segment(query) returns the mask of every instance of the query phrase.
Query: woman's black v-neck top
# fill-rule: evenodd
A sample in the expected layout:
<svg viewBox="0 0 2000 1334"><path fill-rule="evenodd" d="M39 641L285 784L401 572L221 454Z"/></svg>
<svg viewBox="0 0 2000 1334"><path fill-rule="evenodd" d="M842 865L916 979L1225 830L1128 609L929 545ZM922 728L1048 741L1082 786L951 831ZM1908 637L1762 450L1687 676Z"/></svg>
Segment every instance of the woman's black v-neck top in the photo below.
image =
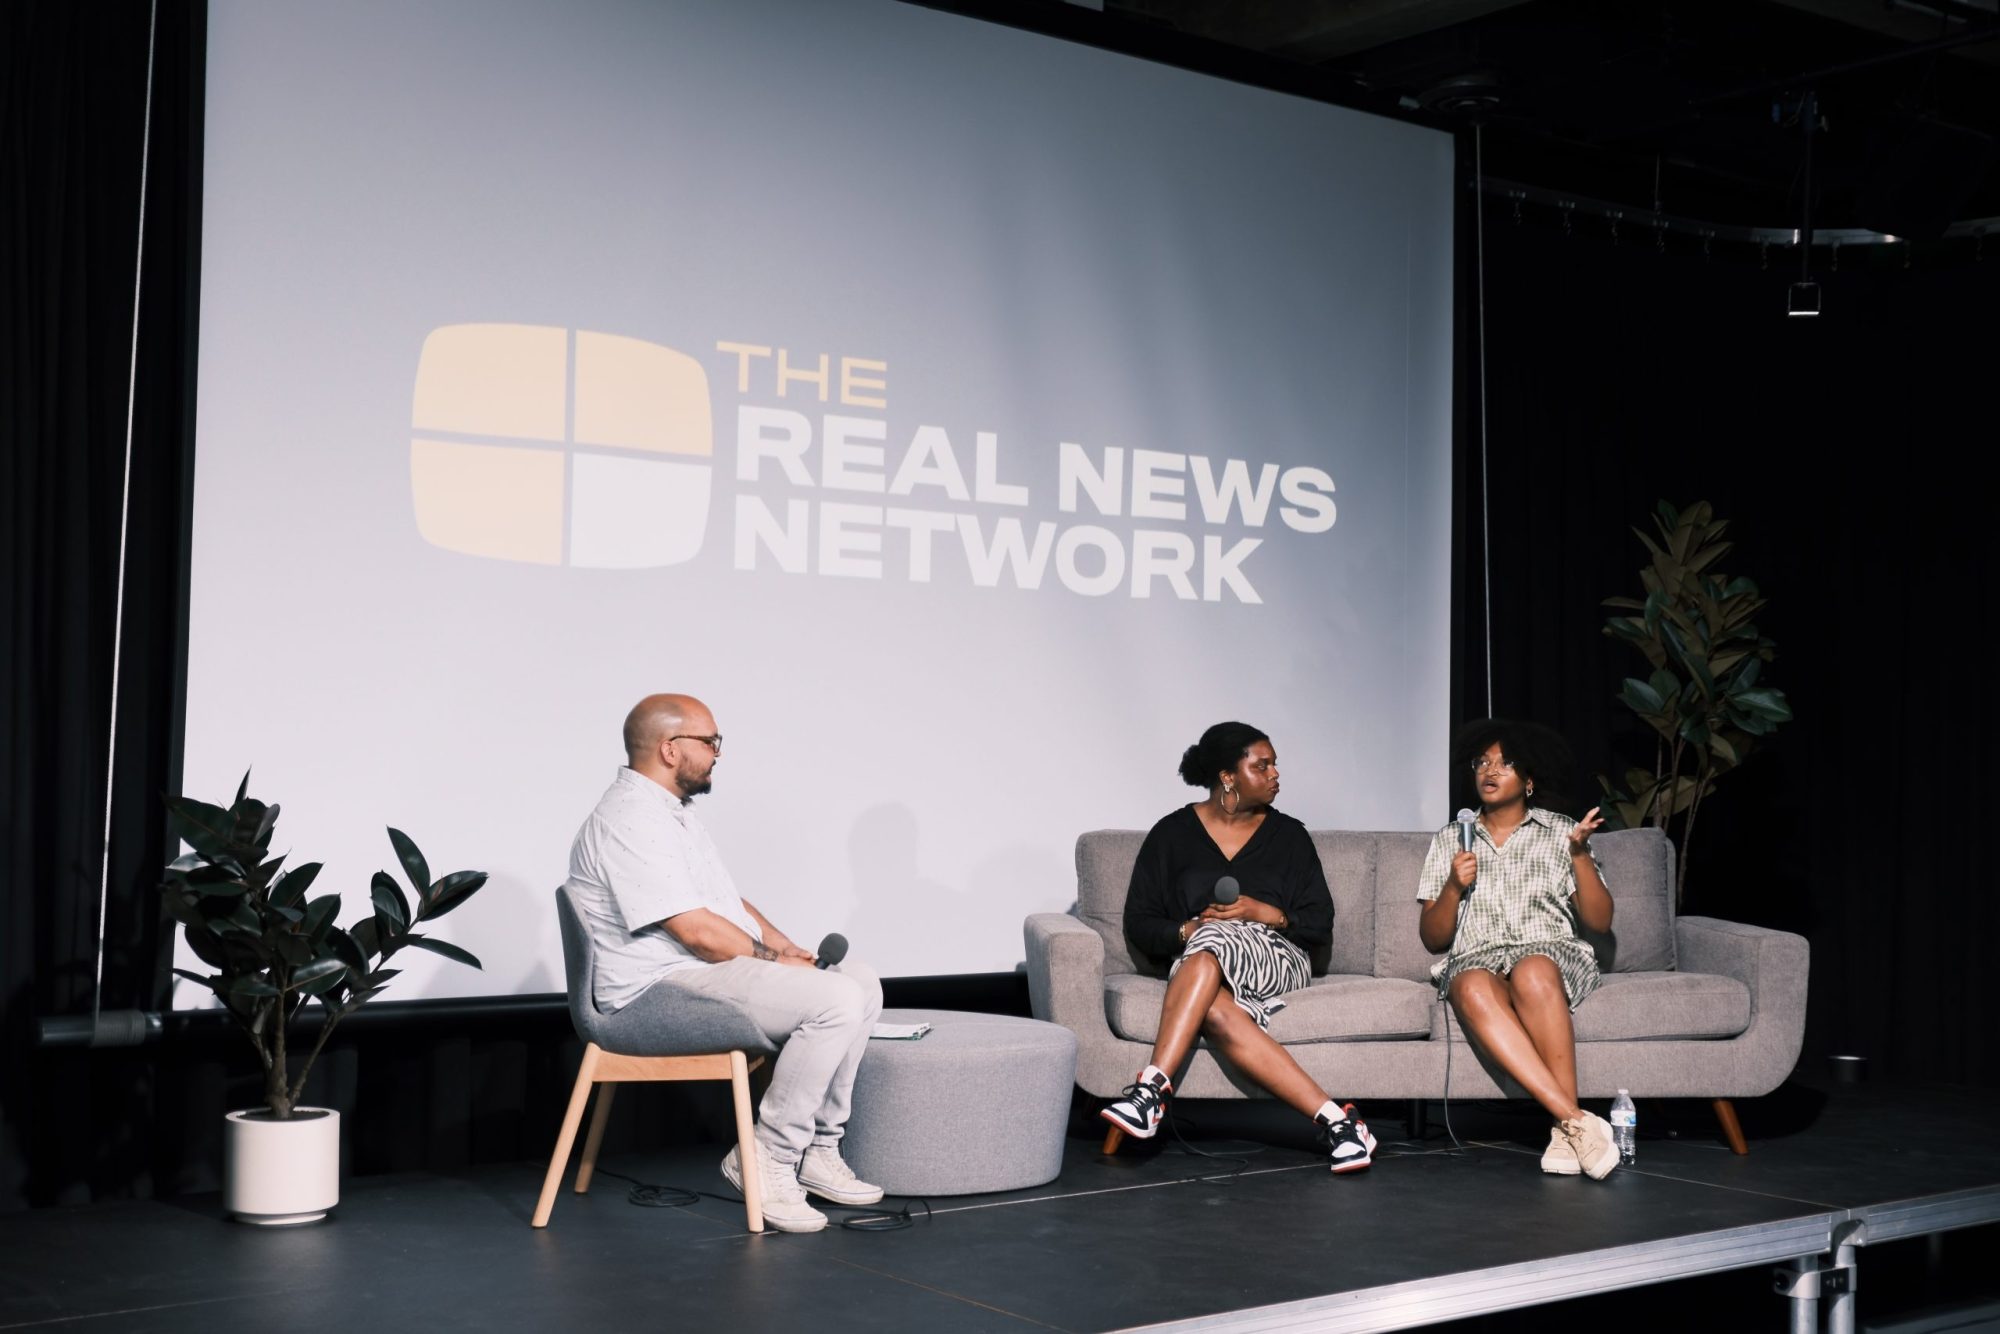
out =
<svg viewBox="0 0 2000 1334"><path fill-rule="evenodd" d="M1309 954L1330 942L1334 915L1331 896L1317 851L1303 823L1272 808L1234 859L1225 858L1190 805L1168 814L1149 831L1138 853L1124 910L1124 931L1131 948L1162 966L1181 954L1180 926L1213 902L1215 883L1225 874L1235 877L1242 893L1282 909L1290 922L1283 934Z"/></svg>

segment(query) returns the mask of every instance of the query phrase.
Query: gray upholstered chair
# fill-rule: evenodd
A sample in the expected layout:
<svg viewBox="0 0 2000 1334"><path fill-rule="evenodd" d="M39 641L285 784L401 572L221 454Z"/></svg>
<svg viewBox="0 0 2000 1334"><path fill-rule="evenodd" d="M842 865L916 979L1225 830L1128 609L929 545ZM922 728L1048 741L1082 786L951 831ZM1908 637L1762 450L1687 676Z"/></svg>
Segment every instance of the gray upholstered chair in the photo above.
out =
<svg viewBox="0 0 2000 1334"><path fill-rule="evenodd" d="M731 1083L748 1229L761 1233L760 1185L748 1075L776 1048L740 1007L660 981L612 1015L601 1012L594 1002L594 951L590 937L565 889L558 888L555 895L566 969L569 1007L575 1030L586 1045L574 1088L531 1223L536 1229L546 1226L591 1090L602 1085L573 1188L579 1195L588 1189L617 1084L627 1082L727 1080Z"/></svg>

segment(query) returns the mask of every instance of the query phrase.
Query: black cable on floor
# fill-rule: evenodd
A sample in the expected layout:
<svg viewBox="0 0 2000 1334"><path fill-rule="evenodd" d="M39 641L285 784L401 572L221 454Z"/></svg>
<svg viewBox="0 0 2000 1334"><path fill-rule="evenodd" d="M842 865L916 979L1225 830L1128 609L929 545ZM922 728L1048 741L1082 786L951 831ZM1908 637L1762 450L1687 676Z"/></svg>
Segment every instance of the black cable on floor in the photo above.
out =
<svg viewBox="0 0 2000 1334"><path fill-rule="evenodd" d="M1226 1155L1211 1153L1194 1147L1183 1135L1180 1128L1181 1117L1173 1105L1169 1104L1163 1111L1163 1117L1173 1129L1175 1138L1186 1153L1220 1163L1231 1163L1235 1164L1221 1180L1226 1183L1248 1169L1250 1160L1242 1152L1252 1153L1263 1152L1262 1148ZM1190 1121L1190 1126L1199 1135L1199 1127Z"/></svg>
<svg viewBox="0 0 2000 1334"><path fill-rule="evenodd" d="M704 1193L673 1186L644 1183L625 1175L599 1168L595 1174L629 1183L627 1202L641 1207L662 1208L685 1208L698 1203Z"/></svg>
<svg viewBox="0 0 2000 1334"><path fill-rule="evenodd" d="M1454 1146L1451 1154L1463 1156L1468 1152L1455 1134L1450 1117L1450 1078L1452 1049L1451 1036L1452 1008L1448 999L1443 1005L1444 1017L1446 1058L1443 1097L1443 1116L1448 1136Z"/></svg>

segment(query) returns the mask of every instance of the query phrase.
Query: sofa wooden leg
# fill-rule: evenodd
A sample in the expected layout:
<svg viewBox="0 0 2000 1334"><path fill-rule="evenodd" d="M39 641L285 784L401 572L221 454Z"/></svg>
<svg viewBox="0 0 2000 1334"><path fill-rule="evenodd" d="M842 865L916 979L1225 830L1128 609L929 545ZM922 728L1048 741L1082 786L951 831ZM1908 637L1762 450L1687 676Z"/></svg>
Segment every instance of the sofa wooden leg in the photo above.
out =
<svg viewBox="0 0 2000 1334"><path fill-rule="evenodd" d="M1114 1156L1125 1137L1125 1133L1121 1128L1114 1125L1109 1128L1104 1139L1101 1150L1104 1156Z"/></svg>
<svg viewBox="0 0 2000 1334"><path fill-rule="evenodd" d="M1736 1112L1731 1101L1727 1099L1712 1100L1712 1106L1719 1121L1725 1140L1732 1152L1738 1155L1747 1155L1748 1149Z"/></svg>

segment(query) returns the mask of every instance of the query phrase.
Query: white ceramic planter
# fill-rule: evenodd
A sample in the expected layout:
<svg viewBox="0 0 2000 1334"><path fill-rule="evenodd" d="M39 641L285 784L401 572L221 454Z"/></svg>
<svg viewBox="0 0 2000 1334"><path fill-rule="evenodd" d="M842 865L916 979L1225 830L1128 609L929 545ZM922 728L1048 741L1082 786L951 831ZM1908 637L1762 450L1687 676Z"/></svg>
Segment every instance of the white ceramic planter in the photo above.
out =
<svg viewBox="0 0 2000 1334"><path fill-rule="evenodd" d="M231 1112L225 1116L225 1208L240 1221L263 1225L285 1225L317 1221L339 1202L340 1120L337 1111L301 1107L290 1120L268 1120L260 1109Z"/></svg>

